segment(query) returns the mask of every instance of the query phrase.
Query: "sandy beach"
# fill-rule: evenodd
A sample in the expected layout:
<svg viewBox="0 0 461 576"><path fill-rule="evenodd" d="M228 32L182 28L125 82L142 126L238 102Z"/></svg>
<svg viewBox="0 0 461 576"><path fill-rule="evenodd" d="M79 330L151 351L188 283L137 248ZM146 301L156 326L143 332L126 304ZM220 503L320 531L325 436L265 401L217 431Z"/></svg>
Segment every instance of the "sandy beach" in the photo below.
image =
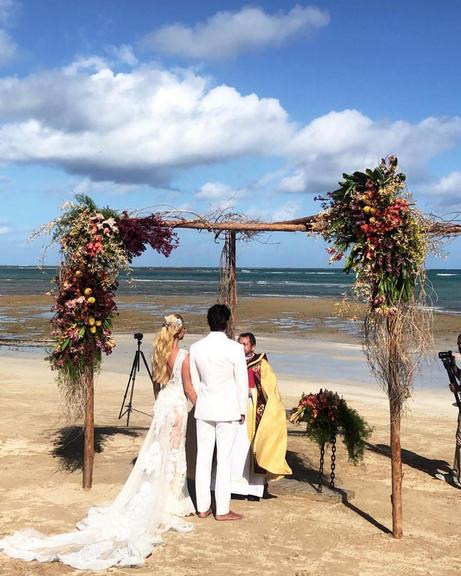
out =
<svg viewBox="0 0 461 576"><path fill-rule="evenodd" d="M111 574L199 575L258 574L295 576L372 574L395 575L444 573L453 576L460 573L457 530L461 493L454 487L433 477L437 471L447 471L452 462L457 411L447 388L446 374L433 359L425 366L402 423L404 536L400 542L390 537L391 519L387 398L369 374L357 338L338 331L327 334L319 330L304 338L267 332L258 341L258 349L267 351L278 374L280 388L287 409L294 406L302 392L316 392L322 385L338 392L375 427L363 462L355 467L347 461L345 447L339 443L336 486L351 493L348 503L327 498L286 493L258 502L235 500L231 506L246 517L240 522L225 524L193 518L196 529L190 534L167 533L164 546L159 547L140 569L110 569ZM0 421L0 455L2 467L0 536L28 526L50 534L71 530L90 505L110 501L126 479L150 422L153 398L149 378L141 372L136 381L134 405L139 411L132 415L129 429L118 415L135 348L133 334L119 334L114 354L105 360L96 384L96 425L97 449L92 491L81 490L81 471L76 467L78 458L63 433L69 423L64 419L61 399L41 348L0 348L2 395L2 417ZM302 428L289 425L288 459L298 479L308 481L315 477L318 466L318 448L302 435ZM0 556L0 573L9 576L87 574L59 564L24 563ZM153 334L146 330L143 347L148 357ZM253 303L250 310L263 316L267 311L263 303ZM448 335L436 345L443 349L449 342ZM198 336L186 336L186 348Z"/></svg>

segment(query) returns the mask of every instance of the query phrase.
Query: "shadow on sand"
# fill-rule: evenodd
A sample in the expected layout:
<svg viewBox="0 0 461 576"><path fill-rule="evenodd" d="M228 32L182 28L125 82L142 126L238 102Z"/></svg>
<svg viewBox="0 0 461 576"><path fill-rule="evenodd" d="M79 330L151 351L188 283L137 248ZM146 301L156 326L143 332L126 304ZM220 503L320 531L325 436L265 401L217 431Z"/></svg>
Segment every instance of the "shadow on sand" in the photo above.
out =
<svg viewBox="0 0 461 576"><path fill-rule="evenodd" d="M70 426L61 428L53 434L53 447L51 451L52 456L59 459L58 467L62 470L73 472L83 468L84 432L84 428L80 426ZM95 453L101 453L104 449L107 438L119 434L132 437L136 437L145 432L146 428L131 428L112 426L95 427L94 432L95 442L94 440Z"/></svg>
<svg viewBox="0 0 461 576"><path fill-rule="evenodd" d="M409 450L401 449L402 463L427 474L434 478L438 472L443 472L450 473L451 469L447 461L443 460L430 459ZM366 449L386 457L390 459L391 455L390 445L376 444L366 443Z"/></svg>
<svg viewBox="0 0 461 576"><path fill-rule="evenodd" d="M298 453L288 451L286 457L289 464L293 471L291 478L303 482L307 482L314 490L318 492L319 480L318 463L313 464L310 459L305 457L301 458ZM332 490L341 496L342 504L347 508L371 524L384 533L390 534L391 530L374 518L369 514L350 502L347 490L336 487ZM323 474L322 481L323 486L327 486L329 490L329 478Z"/></svg>

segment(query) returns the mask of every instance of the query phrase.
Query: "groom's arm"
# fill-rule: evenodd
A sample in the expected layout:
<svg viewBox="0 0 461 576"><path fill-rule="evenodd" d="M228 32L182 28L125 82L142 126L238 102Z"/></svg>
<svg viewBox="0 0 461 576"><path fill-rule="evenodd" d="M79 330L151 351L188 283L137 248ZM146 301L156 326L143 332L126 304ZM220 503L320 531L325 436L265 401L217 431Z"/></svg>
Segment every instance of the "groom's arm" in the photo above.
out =
<svg viewBox="0 0 461 576"><path fill-rule="evenodd" d="M193 345L190 349L189 360L190 375L191 377L192 385L196 393L198 393L200 383L200 379L197 368L196 364L195 355L195 350Z"/></svg>
<svg viewBox="0 0 461 576"><path fill-rule="evenodd" d="M234 370L235 381L237 389L238 399L240 409L240 413L242 417L240 422L243 424L247 411L248 387L248 372L243 347L240 346L236 353L236 358Z"/></svg>

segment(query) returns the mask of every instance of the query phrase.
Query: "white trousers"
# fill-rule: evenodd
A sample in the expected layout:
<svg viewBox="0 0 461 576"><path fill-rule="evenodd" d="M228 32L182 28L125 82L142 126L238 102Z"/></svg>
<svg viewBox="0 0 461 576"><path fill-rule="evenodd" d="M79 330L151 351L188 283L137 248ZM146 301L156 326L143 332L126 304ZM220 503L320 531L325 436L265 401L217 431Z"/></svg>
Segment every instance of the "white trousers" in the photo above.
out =
<svg viewBox="0 0 461 576"><path fill-rule="evenodd" d="M262 497L266 481L266 474L254 473L254 460L252 446L248 434L248 426L246 421L244 425L239 427L232 452L232 475L231 490L232 494ZM250 388L250 394L247 412L247 419L252 418L253 412L253 408L257 395L256 388Z"/></svg>
<svg viewBox="0 0 461 576"><path fill-rule="evenodd" d="M214 448L216 443L217 462L215 491L216 507L216 515L228 514L230 507L232 450L239 425L238 421L217 422L196 419L197 435L197 455L195 483L198 512L205 512L209 510L211 505L211 476Z"/></svg>

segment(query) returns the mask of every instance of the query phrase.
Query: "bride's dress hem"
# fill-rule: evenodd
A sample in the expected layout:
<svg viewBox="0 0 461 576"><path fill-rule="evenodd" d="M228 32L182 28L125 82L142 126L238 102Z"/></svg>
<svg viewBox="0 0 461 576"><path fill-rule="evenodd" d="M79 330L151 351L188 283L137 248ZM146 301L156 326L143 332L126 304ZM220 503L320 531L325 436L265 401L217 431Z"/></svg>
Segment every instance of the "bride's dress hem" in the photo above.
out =
<svg viewBox="0 0 461 576"><path fill-rule="evenodd" d="M143 565L146 558L163 542L162 535L165 531L190 532L195 526L183 518L196 512L187 490L185 447L185 436L188 412L187 403L182 387L181 368L186 352L180 349L177 356L170 381L161 389L153 410L153 419L135 464L125 484L115 499L108 507L91 507L86 518L77 523L77 529L63 534L47 536L33 529L21 530L0 540L0 551L11 557L31 561L48 562L59 561L78 569L93 570L103 570L113 566L127 567Z"/></svg>

